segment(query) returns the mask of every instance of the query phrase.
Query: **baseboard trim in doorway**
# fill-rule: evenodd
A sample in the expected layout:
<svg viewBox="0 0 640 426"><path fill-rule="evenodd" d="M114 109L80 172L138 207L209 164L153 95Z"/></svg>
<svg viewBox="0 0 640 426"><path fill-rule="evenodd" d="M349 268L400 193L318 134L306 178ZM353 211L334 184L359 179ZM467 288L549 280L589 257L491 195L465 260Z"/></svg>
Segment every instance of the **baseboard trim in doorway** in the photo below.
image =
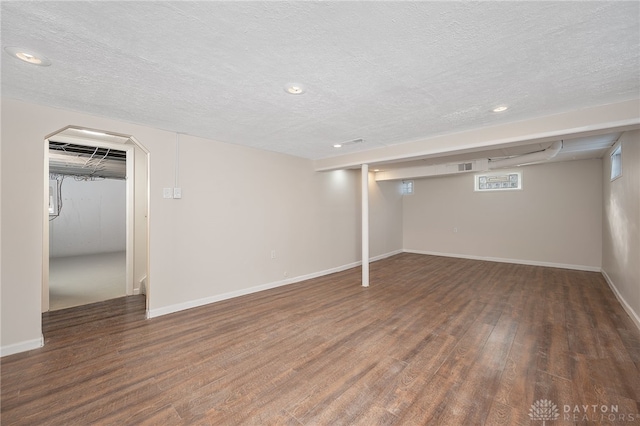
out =
<svg viewBox="0 0 640 426"><path fill-rule="evenodd" d="M362 265L362 261L357 261L348 264L309 274L269 283L261 285L208 297L185 302L171 305L165 307L154 309L150 309L147 313L147 318L153 318L177 312L184 310L209 304L233 298L299 282L339 272ZM402 249L386 253L370 258L370 262L378 261L397 254L402 253Z"/></svg>
<svg viewBox="0 0 640 426"><path fill-rule="evenodd" d="M29 340L21 342L0 347L0 357L2 357L40 348L44 346L44 337L42 336L38 339Z"/></svg>

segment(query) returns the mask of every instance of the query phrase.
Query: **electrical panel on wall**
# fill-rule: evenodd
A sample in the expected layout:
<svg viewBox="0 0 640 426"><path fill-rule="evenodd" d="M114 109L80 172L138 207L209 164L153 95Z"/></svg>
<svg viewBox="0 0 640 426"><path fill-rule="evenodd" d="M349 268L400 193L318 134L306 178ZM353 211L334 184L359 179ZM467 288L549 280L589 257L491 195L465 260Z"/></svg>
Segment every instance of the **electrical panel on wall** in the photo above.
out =
<svg viewBox="0 0 640 426"><path fill-rule="evenodd" d="M60 185L60 181L56 180L49 180L49 207L48 209L49 213L49 217L57 217L59 214L59 205Z"/></svg>

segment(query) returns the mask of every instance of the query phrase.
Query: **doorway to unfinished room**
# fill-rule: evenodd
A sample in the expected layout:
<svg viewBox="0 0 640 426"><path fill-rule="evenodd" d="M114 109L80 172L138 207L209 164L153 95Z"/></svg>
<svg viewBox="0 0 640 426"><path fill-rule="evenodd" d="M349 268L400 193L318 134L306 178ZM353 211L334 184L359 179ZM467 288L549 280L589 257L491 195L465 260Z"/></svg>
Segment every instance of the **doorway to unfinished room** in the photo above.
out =
<svg viewBox="0 0 640 426"><path fill-rule="evenodd" d="M131 136L96 130L69 126L45 138L45 178L42 312L57 310L127 296L142 294L148 295L149 282L148 263L148 151Z"/></svg>

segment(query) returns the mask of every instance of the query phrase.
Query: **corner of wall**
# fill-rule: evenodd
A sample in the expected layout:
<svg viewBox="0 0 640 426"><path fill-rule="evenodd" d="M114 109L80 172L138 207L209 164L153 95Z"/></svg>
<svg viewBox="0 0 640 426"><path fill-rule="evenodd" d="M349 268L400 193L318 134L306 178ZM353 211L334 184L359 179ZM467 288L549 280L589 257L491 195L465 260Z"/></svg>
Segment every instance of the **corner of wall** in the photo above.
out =
<svg viewBox="0 0 640 426"><path fill-rule="evenodd" d="M614 283L604 269L601 272L606 281L619 302L620 302L622 306L636 326L640 331L640 315L634 311L630 304L625 300L616 287Z"/></svg>
<svg viewBox="0 0 640 426"><path fill-rule="evenodd" d="M640 130L633 130L622 134L615 145L603 157L602 164L603 173L602 180L603 184L602 245L602 274L615 295L636 326L640 330L640 264L636 261L640 255L640 199L638 195L640 191ZM618 145L622 145L622 175L612 181L610 177L611 167L610 155Z"/></svg>

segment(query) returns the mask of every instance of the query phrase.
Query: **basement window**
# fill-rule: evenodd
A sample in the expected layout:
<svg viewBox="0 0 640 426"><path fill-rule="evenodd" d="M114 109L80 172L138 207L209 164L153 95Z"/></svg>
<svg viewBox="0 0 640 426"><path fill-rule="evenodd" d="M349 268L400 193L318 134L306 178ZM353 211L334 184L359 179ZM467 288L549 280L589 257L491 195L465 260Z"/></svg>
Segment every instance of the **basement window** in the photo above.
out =
<svg viewBox="0 0 640 426"><path fill-rule="evenodd" d="M611 175L610 180L612 181L618 178L622 175L622 145L618 145L618 146L612 153L610 157L611 159Z"/></svg>
<svg viewBox="0 0 640 426"><path fill-rule="evenodd" d="M522 173L518 171L519 172L497 173L475 175L475 183L474 190L479 192L490 191L521 190L522 188Z"/></svg>
<svg viewBox="0 0 640 426"><path fill-rule="evenodd" d="M414 184L413 180L403 180L401 186L401 194L404 195L412 195L414 191Z"/></svg>

